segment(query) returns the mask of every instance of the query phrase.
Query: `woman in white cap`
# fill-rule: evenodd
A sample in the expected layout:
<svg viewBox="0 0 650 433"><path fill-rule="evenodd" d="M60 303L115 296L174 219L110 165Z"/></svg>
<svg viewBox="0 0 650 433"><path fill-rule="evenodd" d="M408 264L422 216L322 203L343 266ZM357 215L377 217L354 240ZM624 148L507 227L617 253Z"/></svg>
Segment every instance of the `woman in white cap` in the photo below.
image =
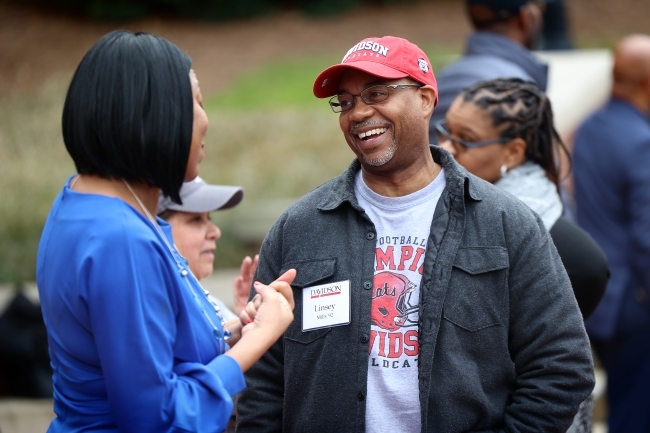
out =
<svg viewBox="0 0 650 433"><path fill-rule="evenodd" d="M189 269L199 281L209 277L214 272L214 252L217 247L216 242L221 236L221 230L211 221L210 213L214 211L230 209L238 205L243 198L243 190L240 186L209 185L202 178L198 177L192 181L183 183L179 193L183 204L177 203L161 194L158 203L158 217L170 223L174 243L181 255L187 260ZM212 302L218 305L225 320L224 327L236 336L241 326L238 315L244 310L248 301L253 275L257 266L259 256L255 255L254 259L247 255L243 260L240 269L240 275L233 280L233 313L220 298L208 295ZM234 431L235 414L234 410L226 431Z"/></svg>
<svg viewBox="0 0 650 433"><path fill-rule="evenodd" d="M158 216L171 224L173 240L178 250L187 261L191 271L199 281L208 277L212 274L214 267L214 252L217 247L216 242L221 236L221 230L210 220L210 212L232 208L238 205L243 197L243 189L237 186L209 185L199 176L195 180L184 183L180 190L181 204L176 203L169 198L161 194L158 204ZM247 255L243 260L240 268L241 274L233 282L233 313L219 298L212 298L220 307L226 320L236 318L244 308L248 300L253 275L257 265L258 255L253 259Z"/></svg>

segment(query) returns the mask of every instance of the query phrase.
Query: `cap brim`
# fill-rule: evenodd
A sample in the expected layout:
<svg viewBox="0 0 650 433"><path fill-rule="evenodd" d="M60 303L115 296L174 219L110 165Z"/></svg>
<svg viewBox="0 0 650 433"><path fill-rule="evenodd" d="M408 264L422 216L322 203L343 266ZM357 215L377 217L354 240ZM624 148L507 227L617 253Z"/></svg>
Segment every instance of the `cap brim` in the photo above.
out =
<svg viewBox="0 0 650 433"><path fill-rule="evenodd" d="M184 197L182 197L183 205L172 202L168 197L163 198L158 208L158 214L165 210L170 210L183 212L200 213L228 209L236 206L243 200L243 189L237 186L211 185L203 184L201 187Z"/></svg>
<svg viewBox="0 0 650 433"><path fill-rule="evenodd" d="M356 61L348 63L335 65L322 71L317 77L313 86L313 92L316 97L320 98L324 98L336 95L338 93L340 80L344 71L348 69L356 69L382 78L391 79L405 78L409 75L392 67L377 62L369 61Z"/></svg>
<svg viewBox="0 0 650 433"><path fill-rule="evenodd" d="M236 186L212 185L206 185L195 192L195 193L184 199L183 209L191 209L190 212L208 212L227 209L237 206L243 198L243 188Z"/></svg>

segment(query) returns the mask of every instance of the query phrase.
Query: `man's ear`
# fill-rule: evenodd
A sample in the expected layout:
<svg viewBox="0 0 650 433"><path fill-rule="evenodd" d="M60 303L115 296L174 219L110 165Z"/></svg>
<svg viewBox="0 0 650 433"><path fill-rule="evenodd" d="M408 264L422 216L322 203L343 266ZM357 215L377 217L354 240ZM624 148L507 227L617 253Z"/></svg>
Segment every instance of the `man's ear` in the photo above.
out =
<svg viewBox="0 0 650 433"><path fill-rule="evenodd" d="M422 105L423 113L428 120L431 116L434 108L436 104L438 95L436 90L430 85L425 85L419 89L422 96Z"/></svg>
<svg viewBox="0 0 650 433"><path fill-rule="evenodd" d="M515 138L504 144L505 150L504 157L505 155L505 164L507 165L508 169L512 169L524 163L525 161L526 146L526 142L521 138Z"/></svg>
<svg viewBox="0 0 650 433"><path fill-rule="evenodd" d="M643 80L641 84L641 87L647 102L647 104L650 108L650 65L648 65L647 69L648 69L647 73Z"/></svg>

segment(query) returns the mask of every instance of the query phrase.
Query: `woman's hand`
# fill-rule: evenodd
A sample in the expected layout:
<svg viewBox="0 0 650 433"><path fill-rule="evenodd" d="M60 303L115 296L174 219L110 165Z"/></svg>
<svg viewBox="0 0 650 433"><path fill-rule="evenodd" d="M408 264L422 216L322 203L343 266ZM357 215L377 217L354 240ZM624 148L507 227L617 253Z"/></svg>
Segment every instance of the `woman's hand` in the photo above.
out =
<svg viewBox="0 0 650 433"><path fill-rule="evenodd" d="M227 342L230 347L234 346L240 339L242 334L241 332L243 325L239 318L234 318L227 321L223 324L223 328L228 331L229 331L231 335Z"/></svg>
<svg viewBox="0 0 650 433"><path fill-rule="evenodd" d="M267 331L274 331L271 335L275 335L275 341L284 331L293 320L293 311L294 305L293 293L290 284L294 279L296 274L295 270L291 269L267 286L259 282L254 283L255 290L258 292L248 305L240 317L243 323L246 318L242 316L246 315L249 320L242 329L242 334L244 335L254 329L259 329Z"/></svg>
<svg viewBox="0 0 650 433"><path fill-rule="evenodd" d="M243 372L248 370L279 338L293 320L293 309L295 305L293 297L293 292L290 285L293 281L296 275L295 269L290 269L268 286L255 281L256 296L247 304L245 309L240 314L241 337L238 343L226 353L238 362Z"/></svg>
<svg viewBox="0 0 650 433"><path fill-rule="evenodd" d="M257 267L259 260L259 255L255 255L254 260L247 256L243 259L240 268L240 275L233 280L234 312L239 315L244 309L248 301L252 279Z"/></svg>
<svg viewBox="0 0 650 433"><path fill-rule="evenodd" d="M245 308L241 311L239 315L239 320L241 321L242 327L250 323L254 320L257 310L261 304L262 298L258 292L251 301L246 304Z"/></svg>

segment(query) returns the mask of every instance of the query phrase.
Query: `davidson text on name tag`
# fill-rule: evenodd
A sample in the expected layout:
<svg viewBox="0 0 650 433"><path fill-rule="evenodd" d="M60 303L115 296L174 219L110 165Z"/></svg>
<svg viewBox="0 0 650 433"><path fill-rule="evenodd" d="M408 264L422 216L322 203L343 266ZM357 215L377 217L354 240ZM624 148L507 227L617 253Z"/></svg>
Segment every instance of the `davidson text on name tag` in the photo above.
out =
<svg viewBox="0 0 650 433"><path fill-rule="evenodd" d="M350 324L350 284L349 280L345 280L312 287L307 287L303 289L303 307L302 311L303 325L302 330L305 331L327 327Z"/></svg>

